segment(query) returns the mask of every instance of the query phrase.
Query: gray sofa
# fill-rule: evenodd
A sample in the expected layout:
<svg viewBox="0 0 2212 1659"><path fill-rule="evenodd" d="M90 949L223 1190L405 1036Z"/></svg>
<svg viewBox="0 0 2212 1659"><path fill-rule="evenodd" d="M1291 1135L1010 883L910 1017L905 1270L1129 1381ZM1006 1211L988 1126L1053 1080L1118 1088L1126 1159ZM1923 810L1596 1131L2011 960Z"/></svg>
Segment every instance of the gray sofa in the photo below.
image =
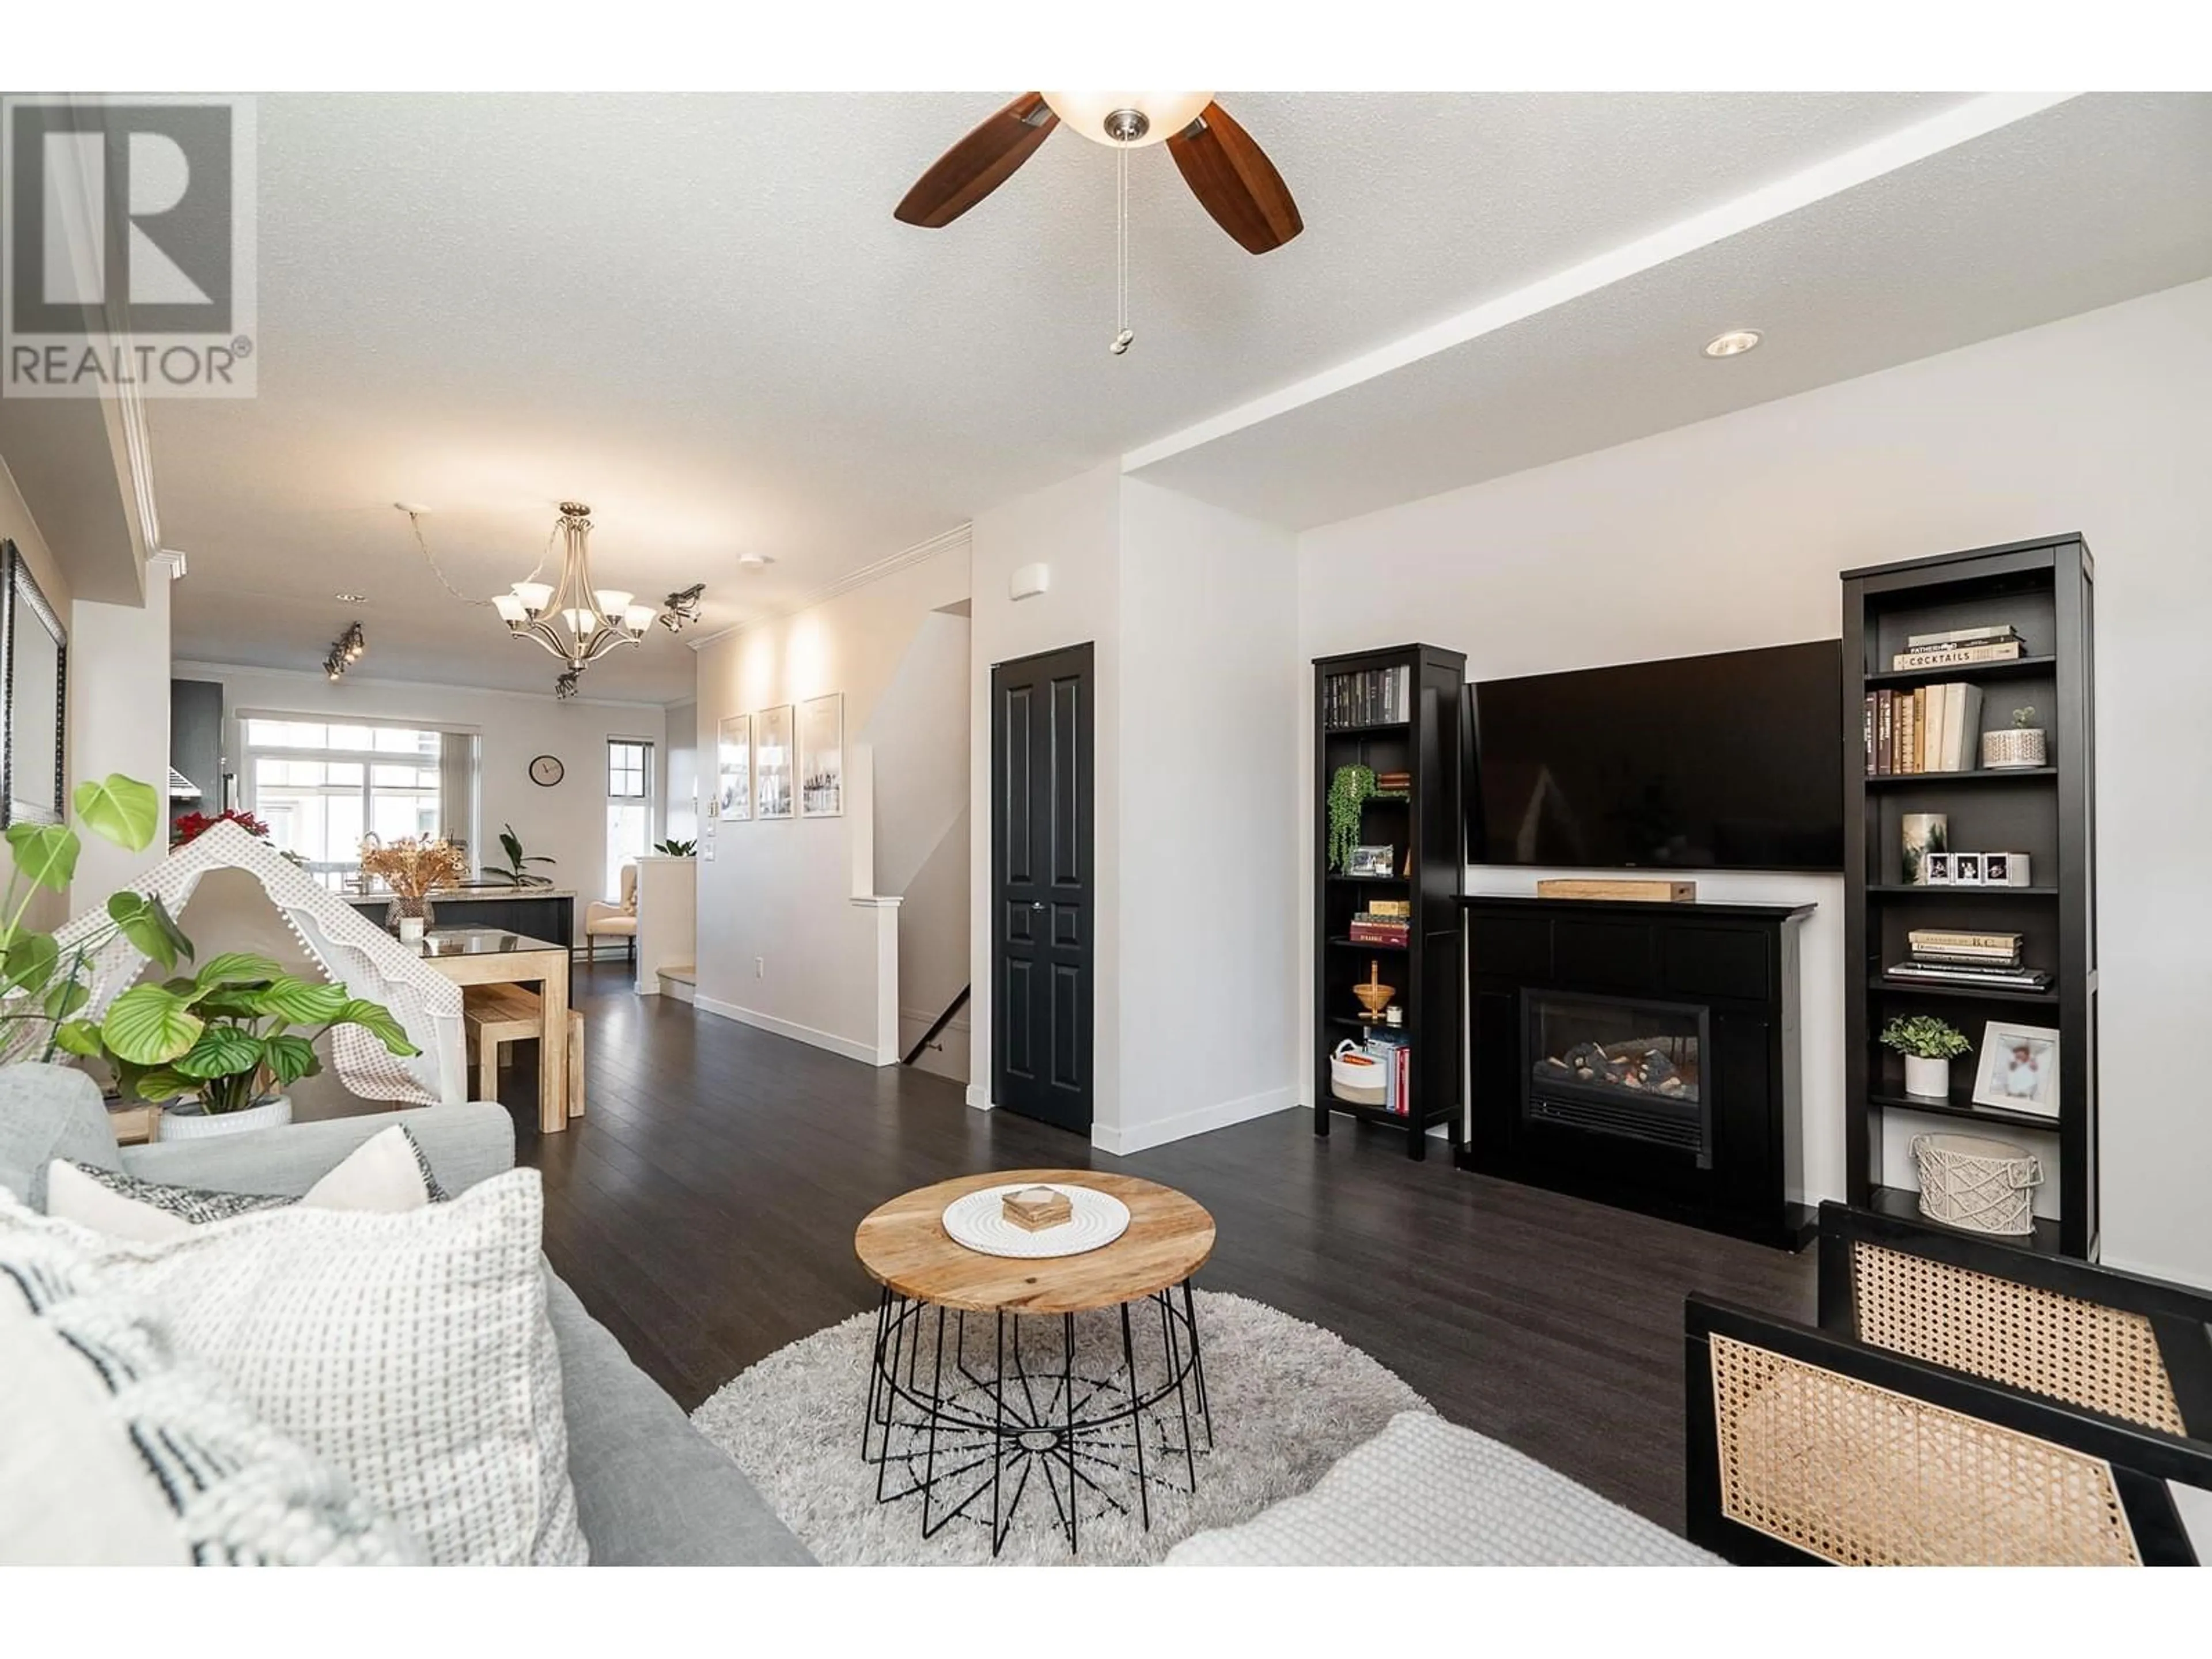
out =
<svg viewBox="0 0 2212 1659"><path fill-rule="evenodd" d="M550 1311L560 1352L572 1480L593 1565L803 1565L812 1559L727 1455L699 1435L677 1405L640 1370L557 1276L549 1273ZM143 1179L228 1191L299 1194L369 1136L399 1121L416 1137L444 1188L455 1193L514 1165L514 1128L504 1108L490 1103L456 1104L290 1126L206 1140L118 1148L97 1091L82 1073L44 1066L0 1066L0 1183L41 1208L46 1163L57 1157L125 1171Z"/></svg>

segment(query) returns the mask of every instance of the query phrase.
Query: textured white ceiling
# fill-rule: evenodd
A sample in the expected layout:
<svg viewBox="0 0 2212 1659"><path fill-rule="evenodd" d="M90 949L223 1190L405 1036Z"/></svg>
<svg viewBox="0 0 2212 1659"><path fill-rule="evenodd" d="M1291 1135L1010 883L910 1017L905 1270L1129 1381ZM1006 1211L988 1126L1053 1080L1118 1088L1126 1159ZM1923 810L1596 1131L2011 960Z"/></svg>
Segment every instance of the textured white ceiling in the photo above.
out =
<svg viewBox="0 0 2212 1659"><path fill-rule="evenodd" d="M1147 480L1291 527L1304 528L1496 477L2212 275L2212 95L2172 94L2080 97L1506 327L1135 470ZM1765 331L1757 351L1716 362L1699 355L1714 333L1742 325Z"/></svg>
<svg viewBox="0 0 2212 1659"><path fill-rule="evenodd" d="M1003 95L267 96L259 108L260 396L249 402L159 403L151 417L164 538L191 556L173 611L179 657L310 668L354 611L330 595L360 590L378 676L547 690L553 661L444 594L389 502L428 502L429 542L465 592L504 588L537 558L562 496L593 505L597 578L651 596L704 579L712 626L787 605L974 514L1960 101L1939 94L1221 94L1269 152L1301 203L1306 234L1264 259L1243 254L1203 216L1161 150L1132 157L1136 349L1112 359L1112 156L1061 132L989 201L942 232L897 225L890 210L921 168ZM659 635L588 671L592 695L675 699L691 689L690 653ZM739 574L744 551L775 558L766 574Z"/></svg>

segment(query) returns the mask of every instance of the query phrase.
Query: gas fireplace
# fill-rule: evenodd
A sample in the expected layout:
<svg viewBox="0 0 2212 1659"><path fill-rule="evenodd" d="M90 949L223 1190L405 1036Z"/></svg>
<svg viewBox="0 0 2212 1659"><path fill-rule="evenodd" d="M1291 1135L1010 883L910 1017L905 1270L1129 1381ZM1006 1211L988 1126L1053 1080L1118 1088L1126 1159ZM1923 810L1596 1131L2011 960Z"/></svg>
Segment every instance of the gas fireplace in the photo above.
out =
<svg viewBox="0 0 2212 1659"><path fill-rule="evenodd" d="M1468 896L1471 1093L1462 1161L1471 1168L1793 1249L1811 1235L1812 1214L1786 1192L1799 1109L1797 926L1812 907L1618 902Z"/></svg>

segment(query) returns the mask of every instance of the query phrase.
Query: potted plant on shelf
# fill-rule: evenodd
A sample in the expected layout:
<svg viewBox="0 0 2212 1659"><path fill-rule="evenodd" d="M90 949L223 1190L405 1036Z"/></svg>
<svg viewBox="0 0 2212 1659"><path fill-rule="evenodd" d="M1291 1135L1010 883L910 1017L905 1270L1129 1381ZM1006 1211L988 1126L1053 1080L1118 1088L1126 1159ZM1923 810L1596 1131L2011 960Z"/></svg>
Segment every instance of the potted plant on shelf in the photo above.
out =
<svg viewBox="0 0 2212 1659"><path fill-rule="evenodd" d="M507 823L497 839L508 863L505 867L485 866L481 873L484 880L519 887L550 886L550 878L526 870L526 866L533 864L555 865L558 860L548 855L527 855L511 823Z"/></svg>
<svg viewBox="0 0 2212 1659"><path fill-rule="evenodd" d="M301 980L266 957L232 951L212 957L191 976L134 986L117 998L97 1028L100 1052L111 1061L125 1094L163 1107L155 1121L155 1139L196 1139L289 1123L292 1113L289 1088L322 1069L314 1042L337 1025L359 1026L398 1056L418 1053L387 1007L351 996L343 985Z"/></svg>
<svg viewBox="0 0 2212 1659"><path fill-rule="evenodd" d="M671 857L689 858L696 856L696 840L669 838L654 844L653 850L657 854Z"/></svg>
<svg viewBox="0 0 2212 1659"><path fill-rule="evenodd" d="M460 852L441 837L401 837L386 844L372 836L362 842L360 866L364 878L381 879L393 894L386 921L401 939L412 942L422 939L434 916L429 897L438 891L459 887L465 871Z"/></svg>
<svg viewBox="0 0 2212 1659"><path fill-rule="evenodd" d="M2035 724L2038 711L2032 705L2014 708L2011 714L2011 728L1984 732L1982 739L1984 766L1994 769L2042 766L2047 763L2047 747L2045 731Z"/></svg>
<svg viewBox="0 0 2212 1659"><path fill-rule="evenodd" d="M1340 766L1332 776L1328 795L1328 868L1339 872L1348 872L1352 849L1359 843L1363 804L1377 792L1374 770L1363 764Z"/></svg>
<svg viewBox="0 0 2212 1659"><path fill-rule="evenodd" d="M33 1063L51 1063L58 1052L84 1057L101 1052L96 1027L76 1017L90 998L83 980L90 961L119 933L167 971L192 950L161 899L126 890L114 893L105 902L109 927L64 955L52 933L25 926L27 911L39 891L64 892L73 878L82 843L78 832L64 823L17 822L4 832L14 861L0 917L0 1056ZM78 784L71 799L79 823L105 841L137 853L150 846L160 826L161 799L151 787L118 774Z"/></svg>
<svg viewBox="0 0 2212 1659"><path fill-rule="evenodd" d="M1929 1100L1949 1098L1949 1060L1968 1051L1972 1045L1963 1034L1940 1018L1923 1015L1893 1017L1883 1030L1879 1041L1904 1057L1906 1093Z"/></svg>

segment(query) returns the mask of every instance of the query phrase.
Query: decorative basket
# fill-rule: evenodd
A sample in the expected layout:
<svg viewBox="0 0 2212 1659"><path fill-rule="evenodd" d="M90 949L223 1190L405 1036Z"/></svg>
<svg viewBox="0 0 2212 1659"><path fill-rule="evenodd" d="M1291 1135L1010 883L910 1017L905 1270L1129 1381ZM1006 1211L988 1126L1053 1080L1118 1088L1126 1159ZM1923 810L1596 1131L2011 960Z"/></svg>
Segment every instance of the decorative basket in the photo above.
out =
<svg viewBox="0 0 2212 1659"><path fill-rule="evenodd" d="M2033 1191L2044 1179L2039 1159L2014 1144L1977 1137L1945 1133L1916 1135L1910 1143L1920 1180L1920 1209L1929 1219L1964 1229L2007 1236L2027 1235L2033 1231Z"/></svg>
<svg viewBox="0 0 2212 1659"><path fill-rule="evenodd" d="M2045 732L2040 728L2003 728L1982 733L1982 763L1988 768L2039 767L2047 764Z"/></svg>
<svg viewBox="0 0 2212 1659"><path fill-rule="evenodd" d="M1365 1053L1358 1043L1347 1038L1340 1043L1331 1056L1331 1089L1334 1097L1347 1103L1379 1107L1387 1103L1388 1077L1382 1063Z"/></svg>

